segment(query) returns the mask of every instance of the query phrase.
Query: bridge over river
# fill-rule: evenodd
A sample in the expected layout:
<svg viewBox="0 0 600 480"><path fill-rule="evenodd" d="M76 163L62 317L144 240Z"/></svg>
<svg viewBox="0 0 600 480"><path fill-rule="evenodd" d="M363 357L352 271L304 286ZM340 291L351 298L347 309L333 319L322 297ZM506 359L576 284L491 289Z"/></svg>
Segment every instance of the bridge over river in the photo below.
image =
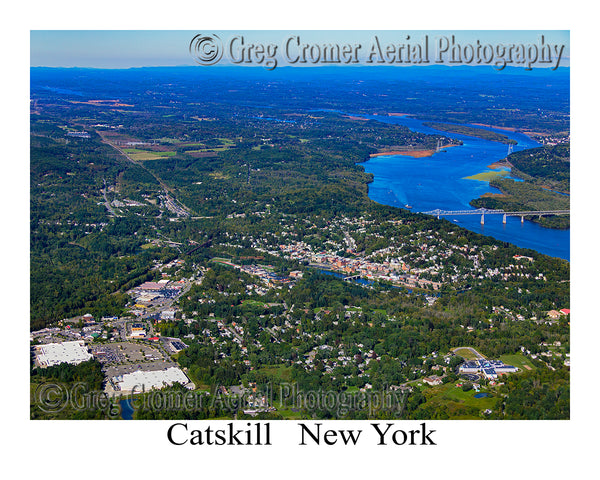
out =
<svg viewBox="0 0 600 480"><path fill-rule="evenodd" d="M506 220L507 216L521 216L521 223L523 223L526 216L538 216L567 215L571 214L569 210L552 210L530 211L505 211L501 209L491 209L479 208L481 209L467 210L443 210L439 209L423 212L425 214L437 216L438 220L442 216L476 215L481 215L481 224L484 225L485 221L485 215L503 215L502 223L506 224Z"/></svg>

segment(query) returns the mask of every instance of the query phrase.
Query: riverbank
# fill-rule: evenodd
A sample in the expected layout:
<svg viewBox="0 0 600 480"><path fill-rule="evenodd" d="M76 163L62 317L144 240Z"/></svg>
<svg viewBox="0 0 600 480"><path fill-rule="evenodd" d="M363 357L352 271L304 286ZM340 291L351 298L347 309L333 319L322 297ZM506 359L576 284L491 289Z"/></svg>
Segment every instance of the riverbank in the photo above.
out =
<svg viewBox="0 0 600 480"><path fill-rule="evenodd" d="M502 160L493 163L487 166L487 168L492 169L498 169L507 168L511 169L512 168L512 164L511 163L507 161Z"/></svg>
<svg viewBox="0 0 600 480"><path fill-rule="evenodd" d="M411 152L404 150L401 158L389 153L382 152L369 158L363 163L366 173L373 175L373 181L369 185L369 198L379 203L401 208L407 204L413 207L412 212L424 212L438 209L457 211L473 208L470 202L487 193L502 193L486 181L475 181L465 178L486 169L487 165L506 169L507 148L505 144L486 141L473 137L459 148L446 149L445 153L423 158L410 157ZM544 227L527 219L523 224L519 217L508 216L505 224L498 218L486 218L483 226L476 214L447 218L461 227L548 255L568 260L570 256L570 229L544 228L550 226L544 220ZM440 135L440 131L423 125L422 121L412 116L378 116L368 115L367 118L393 124L407 126L414 132ZM504 130L507 136L518 142L513 151L517 152L542 146L537 142L521 133ZM496 195L487 197L485 201L498 201L508 197ZM459 140L464 140L449 131L445 136ZM511 167L511 176L518 174Z"/></svg>
<svg viewBox="0 0 600 480"><path fill-rule="evenodd" d="M508 212L517 211L569 210L569 197L551 191L526 182L517 182L513 180L498 177L489 180L490 185L500 190L501 195L485 193L478 198L470 201L470 205L475 208L502 209ZM537 223L546 228L565 230L570 227L570 216L552 216L548 217L538 216L527 216L528 220Z"/></svg>
<svg viewBox="0 0 600 480"><path fill-rule="evenodd" d="M463 125L450 123L436 122L423 122L423 125L441 131L448 133L454 133L471 137L479 138L485 140L497 142L511 145L515 145L519 142L505 135L492 131L480 128L472 127L468 125Z"/></svg>

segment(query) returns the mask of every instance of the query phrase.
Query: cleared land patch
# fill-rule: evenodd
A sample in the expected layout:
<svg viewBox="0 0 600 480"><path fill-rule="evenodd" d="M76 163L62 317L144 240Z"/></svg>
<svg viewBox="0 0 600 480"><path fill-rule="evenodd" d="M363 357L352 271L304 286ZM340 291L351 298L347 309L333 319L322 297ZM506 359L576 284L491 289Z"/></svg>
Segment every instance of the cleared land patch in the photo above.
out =
<svg viewBox="0 0 600 480"><path fill-rule="evenodd" d="M461 348L454 351L456 355L460 356L466 360L477 360L478 358L476 354L471 350L466 348Z"/></svg>
<svg viewBox="0 0 600 480"><path fill-rule="evenodd" d="M175 152L164 151L158 152L133 148L127 148L123 150L132 160L137 161L142 161L157 160L166 159L175 155Z"/></svg>

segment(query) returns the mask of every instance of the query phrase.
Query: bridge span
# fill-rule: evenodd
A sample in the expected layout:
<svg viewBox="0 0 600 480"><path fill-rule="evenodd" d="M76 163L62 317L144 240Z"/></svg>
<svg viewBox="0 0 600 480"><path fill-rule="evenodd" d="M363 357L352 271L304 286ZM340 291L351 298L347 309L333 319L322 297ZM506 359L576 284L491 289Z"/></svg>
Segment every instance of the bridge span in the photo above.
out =
<svg viewBox="0 0 600 480"><path fill-rule="evenodd" d="M559 215L569 215L571 210L551 210L529 211L505 211L501 209L491 209L479 208L481 209L467 210L445 210L437 209L421 213L436 216L439 220L440 216L478 215L481 215L481 224L483 225L485 221L485 215L503 215L502 223L506 224L506 220L507 216L520 216L523 224L525 216L529 216L536 215L540 217L544 216Z"/></svg>

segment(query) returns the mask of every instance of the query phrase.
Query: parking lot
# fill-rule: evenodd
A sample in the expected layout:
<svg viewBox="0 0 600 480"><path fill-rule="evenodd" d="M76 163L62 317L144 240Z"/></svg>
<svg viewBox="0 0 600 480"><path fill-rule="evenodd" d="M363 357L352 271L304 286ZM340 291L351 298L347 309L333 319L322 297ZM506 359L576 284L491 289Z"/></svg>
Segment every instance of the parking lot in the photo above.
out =
<svg viewBox="0 0 600 480"><path fill-rule="evenodd" d="M93 346L92 351L94 355L106 368L107 373L115 369L120 372L115 374L126 373L140 369L144 369L145 365L156 364L160 364L161 368L174 363L156 346L133 342L119 342ZM122 367L128 367L123 369ZM131 367L134 367L132 371Z"/></svg>

